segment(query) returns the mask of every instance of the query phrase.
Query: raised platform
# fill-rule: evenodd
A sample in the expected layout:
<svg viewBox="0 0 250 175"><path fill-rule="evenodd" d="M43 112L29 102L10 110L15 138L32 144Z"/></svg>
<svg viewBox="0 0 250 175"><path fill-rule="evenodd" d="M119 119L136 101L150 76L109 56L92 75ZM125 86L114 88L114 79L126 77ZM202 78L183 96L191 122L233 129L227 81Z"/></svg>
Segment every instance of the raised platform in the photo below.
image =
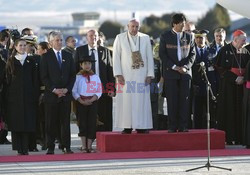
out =
<svg viewBox="0 0 250 175"><path fill-rule="evenodd" d="M137 134L135 131L131 134L121 134L121 132L97 132L97 149L102 152L127 152L150 151L169 151L192 150L203 150L207 149L207 129L202 129L200 130L189 130L189 132L175 133L167 133L167 130L161 131L152 131L148 134ZM211 149L225 149L225 132L219 130L211 129L210 131Z"/></svg>

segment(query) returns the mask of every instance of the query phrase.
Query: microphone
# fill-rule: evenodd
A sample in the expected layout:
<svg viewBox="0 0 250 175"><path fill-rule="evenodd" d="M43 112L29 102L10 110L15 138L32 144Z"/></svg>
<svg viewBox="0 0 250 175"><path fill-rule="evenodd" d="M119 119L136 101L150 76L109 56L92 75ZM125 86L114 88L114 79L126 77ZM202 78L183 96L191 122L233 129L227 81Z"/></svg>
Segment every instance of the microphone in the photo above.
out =
<svg viewBox="0 0 250 175"><path fill-rule="evenodd" d="M205 63L203 61L198 64L202 67L206 66L205 65Z"/></svg>
<svg viewBox="0 0 250 175"><path fill-rule="evenodd" d="M198 71L199 73L201 70L205 70L205 63L203 61L198 64L200 67Z"/></svg>
<svg viewBox="0 0 250 175"><path fill-rule="evenodd" d="M205 64L203 61L199 63L200 66L199 71L203 70L202 71L202 75L203 74L206 80L207 84L208 87L211 94L212 101L213 99L215 102L216 98L217 97L215 97L211 88L211 85L208 79L206 73L206 69Z"/></svg>

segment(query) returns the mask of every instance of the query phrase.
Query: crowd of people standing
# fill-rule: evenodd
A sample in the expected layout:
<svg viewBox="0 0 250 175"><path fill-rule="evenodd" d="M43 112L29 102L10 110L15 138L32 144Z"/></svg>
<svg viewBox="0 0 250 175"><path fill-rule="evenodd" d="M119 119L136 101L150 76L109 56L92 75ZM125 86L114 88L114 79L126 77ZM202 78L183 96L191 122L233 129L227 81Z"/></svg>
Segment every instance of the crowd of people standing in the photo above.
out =
<svg viewBox="0 0 250 175"><path fill-rule="evenodd" d="M104 46L100 39L101 34L93 28L86 33L87 44L76 48L76 39L72 36L67 36L65 40L66 45L63 49L63 34L58 31L51 31L48 35L48 41L37 43L36 38L31 28L25 28L20 36L11 34L9 30L5 29L0 32L0 91L1 95L0 112L0 144L10 144L6 137L8 130L11 131L12 147L20 155L27 155L29 151L38 151L36 145L39 140L43 150L47 149L47 154L54 154L55 142L59 142L59 148L66 154L72 154L70 132L70 115L74 111L79 129L79 135L82 145L80 150L85 153L95 152L92 146L97 131L112 131L113 127L123 128L121 134L132 134L133 129L139 134L149 134L151 129L159 129L161 124L156 108L161 107L158 103L158 93L162 94L167 99L168 119L167 127L168 133L187 132L191 129L206 129L207 115L207 84L210 84L209 100L211 119L211 127L226 131L226 144L241 144L250 149L250 113L249 109L250 69L250 46L247 42L247 34L240 29L233 32L231 42L226 42L226 31L222 28L214 29L214 40L210 44L207 38L208 31L204 29L195 29L194 23L188 22L185 15L181 13L172 15L171 24L172 28L161 34L159 44L155 44L149 36L140 32L140 22L136 19L128 20L128 30L116 36L112 51ZM159 92L159 83L163 83L163 91ZM113 98L116 98L115 108L113 117Z"/></svg>

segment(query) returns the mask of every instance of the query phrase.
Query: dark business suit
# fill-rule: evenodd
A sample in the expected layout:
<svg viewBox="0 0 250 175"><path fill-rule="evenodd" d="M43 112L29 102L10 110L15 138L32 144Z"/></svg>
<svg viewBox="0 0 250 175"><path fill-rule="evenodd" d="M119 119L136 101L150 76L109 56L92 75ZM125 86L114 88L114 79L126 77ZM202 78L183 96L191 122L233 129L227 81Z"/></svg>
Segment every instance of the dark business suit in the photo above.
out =
<svg viewBox="0 0 250 175"><path fill-rule="evenodd" d="M44 97L45 109L46 135L47 133L47 146L49 150L54 150L54 142L57 135L57 129L59 124L61 128L61 133L62 147L70 150L70 103L72 99L71 92L74 84L75 78L75 66L71 54L63 50L62 50L61 54L62 62L61 69L60 67L57 58L53 49L49 49L48 52L42 55L40 67L40 71L41 79L45 87ZM68 91L65 96L59 98L56 94L52 92L55 89L59 89L62 88L66 88Z"/></svg>
<svg viewBox="0 0 250 175"><path fill-rule="evenodd" d="M182 32L180 37L181 59L182 60L178 60L177 51L177 34L172 30L164 32L161 36L160 41L159 55L162 61L163 65L163 72L164 84L167 100L168 107L169 125L169 129L175 131L178 129L181 130L187 129L188 125L189 103L190 84L192 75L191 70L195 57L194 44L193 40L191 35L185 32ZM177 71L173 70L174 65L181 67L185 67L188 71L186 73L182 74Z"/></svg>
<svg viewBox="0 0 250 175"><path fill-rule="evenodd" d="M97 50L98 54L99 68L99 75L100 79L105 91L103 93L101 97L98 101L98 112L99 120L105 124L102 128L97 128L98 130L111 131L112 131L112 98L107 95L107 90L115 91L114 84L115 84L115 80L113 75L112 60L112 54L110 50L104 47L100 46L99 46ZM77 48L76 51L74 58L77 72L80 70L79 61L80 60L85 56L91 55L90 54L88 49L88 45L84 45Z"/></svg>
<svg viewBox="0 0 250 175"><path fill-rule="evenodd" d="M194 64L192 68L192 77L193 95L194 119L195 129L207 128L206 127L206 119L207 121L206 114L207 110L206 109L207 101L206 82L200 64L202 62L204 63L205 67L206 74L211 85L214 94L216 95L218 84L218 79L217 72L214 67L214 59L216 55L216 50L207 46L203 47L203 55L201 55L200 50L200 48L196 46L195 48L196 52L196 58ZM214 102L210 98L210 112L211 116L214 115L215 110L216 106Z"/></svg>
<svg viewBox="0 0 250 175"><path fill-rule="evenodd" d="M210 48L215 50L216 51L216 55L217 54L221 47L222 47L227 44L229 44L225 41L224 40L224 45L223 45L219 48L218 49L215 41L214 39L209 46Z"/></svg>

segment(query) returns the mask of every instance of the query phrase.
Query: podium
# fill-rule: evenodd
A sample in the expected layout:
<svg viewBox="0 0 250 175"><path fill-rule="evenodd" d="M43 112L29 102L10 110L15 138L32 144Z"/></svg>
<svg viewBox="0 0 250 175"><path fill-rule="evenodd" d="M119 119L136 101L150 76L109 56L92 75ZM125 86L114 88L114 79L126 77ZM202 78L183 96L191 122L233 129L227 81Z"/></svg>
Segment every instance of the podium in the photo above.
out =
<svg viewBox="0 0 250 175"><path fill-rule="evenodd" d="M207 150L207 129L198 129L196 130L189 130L189 132L185 132L169 133L168 134L166 130L162 131L152 131L148 134L139 134L133 131L132 134L121 134L121 132L97 132L97 150L101 152L134 152L157 151L170 151L193 150ZM225 149L225 132L220 130L211 129L211 149Z"/></svg>

